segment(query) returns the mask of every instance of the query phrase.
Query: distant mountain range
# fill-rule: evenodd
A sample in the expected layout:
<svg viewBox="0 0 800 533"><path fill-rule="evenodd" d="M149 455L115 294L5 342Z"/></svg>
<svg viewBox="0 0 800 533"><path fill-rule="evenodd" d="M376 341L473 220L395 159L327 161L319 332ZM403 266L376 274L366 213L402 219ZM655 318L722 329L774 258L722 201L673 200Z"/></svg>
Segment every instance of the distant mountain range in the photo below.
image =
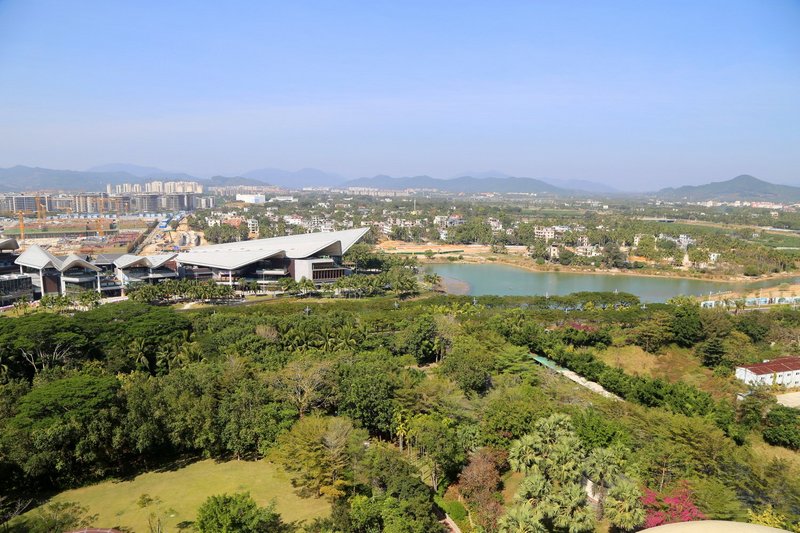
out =
<svg viewBox="0 0 800 533"><path fill-rule="evenodd" d="M498 177L477 178L469 176L447 179L440 179L427 176L423 176L396 178L384 175L380 175L370 178L362 178L345 182L342 186L349 187L365 187L394 190L413 189L435 189L441 191L455 193L483 193L487 192L504 193L529 193L559 195L565 195L572 192L532 178Z"/></svg>
<svg viewBox="0 0 800 533"><path fill-rule="evenodd" d="M717 182L696 186L684 186L677 188L665 188L656 193L657 197L668 200L701 201L715 200L720 201L767 201L787 203L800 202L800 187L774 184L761 180L749 175L741 175L727 181Z"/></svg>
<svg viewBox="0 0 800 533"><path fill-rule="evenodd" d="M280 187L289 188L316 187L333 187L338 186L345 182L345 178L339 175L312 168L306 168L296 171L289 171L272 168L263 168L246 172L241 175L242 177L269 183Z"/></svg>
<svg viewBox="0 0 800 533"><path fill-rule="evenodd" d="M394 190L411 189L434 189L455 194L471 194L488 192L544 194L554 196L592 195L603 196L624 194L612 187L588 180L559 180L547 178L537 179L511 176L497 171L474 172L449 179L434 178L429 176L401 177L396 178L384 175L348 180L337 174L311 168L294 171L266 168L249 171L235 177L215 176L209 179L199 178L186 173L167 171L154 167L115 163L90 168L84 171L62 170L23 166L0 168L0 192L48 190L79 191L103 191L106 184L139 183L155 179L197 181L207 186L264 185L268 184L291 189L306 187L365 187ZM800 187L770 183L748 175L742 175L730 180L702 185L663 189L651 195L661 199L675 201L703 201L708 200L731 201L739 200L787 202L800 202Z"/></svg>
<svg viewBox="0 0 800 533"><path fill-rule="evenodd" d="M576 179L565 180L542 177L539 180L559 188L573 191L577 191L606 194L620 194L619 190L613 187L593 181ZM499 171L489 170L491 171L470 172L466 172L455 175L454 178L469 177L481 179L486 178L512 178L513 176Z"/></svg>

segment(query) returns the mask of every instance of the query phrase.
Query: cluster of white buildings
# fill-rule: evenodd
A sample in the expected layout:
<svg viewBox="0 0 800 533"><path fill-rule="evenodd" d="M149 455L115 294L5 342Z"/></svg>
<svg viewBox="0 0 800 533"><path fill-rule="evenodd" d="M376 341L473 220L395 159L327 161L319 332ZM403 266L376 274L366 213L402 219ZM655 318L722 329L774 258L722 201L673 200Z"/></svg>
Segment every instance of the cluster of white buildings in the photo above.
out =
<svg viewBox="0 0 800 533"><path fill-rule="evenodd" d="M203 194L203 185L197 182L191 181L160 181L156 180L141 184L139 183L107 184L106 189L107 194L148 193L162 193L167 194L182 193Z"/></svg>

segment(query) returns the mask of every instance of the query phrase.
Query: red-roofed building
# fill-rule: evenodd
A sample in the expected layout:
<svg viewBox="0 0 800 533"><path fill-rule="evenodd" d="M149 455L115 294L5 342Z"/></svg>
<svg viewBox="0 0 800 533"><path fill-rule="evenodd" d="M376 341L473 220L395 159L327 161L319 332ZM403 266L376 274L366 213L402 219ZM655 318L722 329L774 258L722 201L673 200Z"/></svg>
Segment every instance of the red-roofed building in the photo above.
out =
<svg viewBox="0 0 800 533"><path fill-rule="evenodd" d="M800 357L796 356L791 356L765 361L761 363L739 367L736 368L736 378L742 381L749 385L782 385L786 387L800 387Z"/></svg>

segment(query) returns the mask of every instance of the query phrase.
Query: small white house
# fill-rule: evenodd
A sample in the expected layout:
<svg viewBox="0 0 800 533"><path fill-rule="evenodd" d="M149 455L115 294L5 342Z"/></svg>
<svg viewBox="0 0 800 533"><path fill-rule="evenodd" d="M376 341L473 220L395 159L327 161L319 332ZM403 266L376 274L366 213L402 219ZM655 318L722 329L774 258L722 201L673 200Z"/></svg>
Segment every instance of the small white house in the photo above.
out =
<svg viewBox="0 0 800 533"><path fill-rule="evenodd" d="M792 356L769 360L756 364L737 367L735 372L736 378L749 385L781 385L788 388L795 387L800 387L800 357L796 356Z"/></svg>

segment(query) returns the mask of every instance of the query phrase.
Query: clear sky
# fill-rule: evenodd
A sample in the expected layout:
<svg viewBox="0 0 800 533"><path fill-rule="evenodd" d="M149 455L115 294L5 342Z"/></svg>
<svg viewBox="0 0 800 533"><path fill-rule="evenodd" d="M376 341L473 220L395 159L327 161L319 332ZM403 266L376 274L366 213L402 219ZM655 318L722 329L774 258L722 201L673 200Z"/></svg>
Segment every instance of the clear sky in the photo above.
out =
<svg viewBox="0 0 800 533"><path fill-rule="evenodd" d="M519 176L594 180L629 189L723 180L745 172L770 181L800 185L800 0L475 1L237 1L0 0L0 167L19 164L78 169L113 162L133 163L204 175L235 174L262 167L288 168L315 167L354 178L377 174L450 176L466 171L496 170Z"/></svg>

